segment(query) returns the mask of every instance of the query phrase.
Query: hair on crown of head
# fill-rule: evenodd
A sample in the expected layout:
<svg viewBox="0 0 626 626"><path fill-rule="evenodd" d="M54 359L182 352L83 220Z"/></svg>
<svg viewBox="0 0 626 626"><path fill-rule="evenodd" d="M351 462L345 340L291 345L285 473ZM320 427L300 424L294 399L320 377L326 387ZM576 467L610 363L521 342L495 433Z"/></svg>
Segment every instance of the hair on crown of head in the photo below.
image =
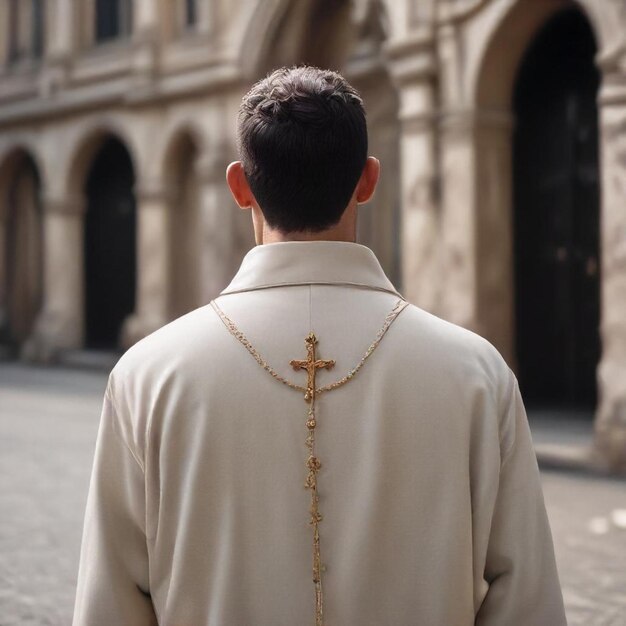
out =
<svg viewBox="0 0 626 626"><path fill-rule="evenodd" d="M268 121L285 122L289 121L306 123L325 122L326 124L339 121L346 116L346 106L353 106L364 113L363 102L359 94L337 72L306 65L279 68L256 83L244 98L241 114L245 115L256 114ZM320 112L329 114L326 119L320 119Z"/></svg>
<svg viewBox="0 0 626 626"><path fill-rule="evenodd" d="M277 69L253 85L249 92L243 97L239 111L237 133L238 149L247 180L268 224L284 232L299 231L320 231L338 222L351 197L367 159L367 131L364 106L359 93L338 72L305 65Z"/></svg>

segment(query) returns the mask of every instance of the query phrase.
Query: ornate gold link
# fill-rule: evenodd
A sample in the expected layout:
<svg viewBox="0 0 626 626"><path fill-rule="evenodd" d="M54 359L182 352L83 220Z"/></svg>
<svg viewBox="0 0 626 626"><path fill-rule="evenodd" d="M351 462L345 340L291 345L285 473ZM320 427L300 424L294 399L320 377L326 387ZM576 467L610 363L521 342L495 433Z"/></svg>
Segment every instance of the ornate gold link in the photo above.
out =
<svg viewBox="0 0 626 626"><path fill-rule="evenodd" d="M313 568L312 572L315 592L315 626L323 626L323 607L322 574L319 528L319 524L323 518L319 511L319 498L317 490L317 473L321 468L321 464L315 453L315 429L317 422L315 412L315 394L313 394L307 420L308 435L306 441L306 445L309 451L309 455L306 465L309 471L304 486L311 491L310 523L313 528Z"/></svg>

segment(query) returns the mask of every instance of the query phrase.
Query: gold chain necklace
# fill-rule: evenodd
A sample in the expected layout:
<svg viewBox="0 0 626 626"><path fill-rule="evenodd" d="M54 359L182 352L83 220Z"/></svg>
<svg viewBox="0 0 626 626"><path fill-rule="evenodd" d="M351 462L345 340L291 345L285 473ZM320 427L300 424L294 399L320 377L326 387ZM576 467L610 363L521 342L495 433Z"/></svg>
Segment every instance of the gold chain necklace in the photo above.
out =
<svg viewBox="0 0 626 626"><path fill-rule="evenodd" d="M320 548L319 525L323 518L319 510L319 499L317 489L317 475L322 465L315 453L315 430L317 423L315 408L316 396L323 392L338 388L351 380L376 348L395 319L408 306L408 302L400 299L386 316L383 324L372 343L356 366L344 377L326 386L317 388L315 383L316 371L320 369L331 369L335 364L335 360L324 360L316 358L316 347L318 340L312 330L305 339L307 358L303 360L291 360L290 365L296 370L305 370L307 374L307 387L299 386L279 375L263 358L230 318L222 310L213 299L210 303L228 330L248 351L263 368L278 381L294 389L304 392L304 399L309 405L306 424L308 432L305 443L309 453L306 463L308 471L304 486L311 491L310 523L313 528L313 579L315 590L315 626L323 626L323 610L322 573L324 569L321 563Z"/></svg>

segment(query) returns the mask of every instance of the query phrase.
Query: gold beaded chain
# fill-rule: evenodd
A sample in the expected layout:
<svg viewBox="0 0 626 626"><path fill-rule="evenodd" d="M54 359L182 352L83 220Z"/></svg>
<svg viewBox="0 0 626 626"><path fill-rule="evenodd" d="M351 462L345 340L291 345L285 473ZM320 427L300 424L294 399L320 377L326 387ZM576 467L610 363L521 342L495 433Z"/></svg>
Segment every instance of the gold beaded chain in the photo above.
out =
<svg viewBox="0 0 626 626"><path fill-rule="evenodd" d="M323 368L330 369L335 365L335 360L322 360L316 358L316 345L318 341L312 330L305 339L307 354L307 360L291 360L290 363L295 370L305 370L307 374L307 386L303 387L292 382L279 375L261 356L245 336L222 310L213 299L210 303L230 333L239 340L260 365L278 381L294 389L304 392L304 399L309 405L306 424L308 432L305 442L309 453L306 463L308 471L304 486L311 491L310 522L313 529L313 579L315 590L315 626L323 626L323 608L322 573L325 569L321 562L319 524L323 519L319 509L319 498L317 488L317 475L322 465L315 453L315 430L317 423L315 408L316 396L320 393L338 388L352 379L378 345L390 326L400 313L408 306L408 302L400 299L386 317L383 324L376 337L359 362L346 376L324 387L317 388L315 382L316 371Z"/></svg>
<svg viewBox="0 0 626 626"><path fill-rule="evenodd" d="M316 388L315 379L317 370L322 368L331 369L335 364L335 360L324 360L316 358L316 345L318 341L314 333L310 332L305 341L307 356L307 360L291 360L290 363L295 370L305 369L307 373L307 385L303 400L310 403L306 425L308 429L306 444L309 454L306 464L308 472L304 487L311 491L310 523L313 528L313 580L315 588L316 609L315 614L315 626L323 626L323 600L321 574L323 567L321 563L319 531L319 524L322 520L322 516L319 511L319 498L317 492L317 474L321 467L321 462L315 454L315 428L317 424L315 409Z"/></svg>
<svg viewBox="0 0 626 626"><path fill-rule="evenodd" d="M228 317L214 300L209 302L224 324L233 335L240 341L261 367L277 380L291 388L301 391L306 392L308 388L296 384L286 379L277 373L262 357L256 350L245 336ZM376 337L359 362L346 376L330 384L316 389L315 392L318 395L322 393L339 387L343 385L353 378L376 348L392 323L409 303L400 299L386 317L383 324Z"/></svg>

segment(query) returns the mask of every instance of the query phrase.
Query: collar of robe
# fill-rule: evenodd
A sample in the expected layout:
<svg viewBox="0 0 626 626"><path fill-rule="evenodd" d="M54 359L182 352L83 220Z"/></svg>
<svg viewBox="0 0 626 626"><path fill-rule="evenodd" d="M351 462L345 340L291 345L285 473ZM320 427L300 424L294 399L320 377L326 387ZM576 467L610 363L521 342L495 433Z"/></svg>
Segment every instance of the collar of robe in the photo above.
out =
<svg viewBox="0 0 626 626"><path fill-rule="evenodd" d="M221 295L269 288L309 284L332 285L347 285L387 292L403 298L386 276L377 258L371 249L361 244L339 241L291 241L259 245L251 249L244 257L239 269L229 285L222 291Z"/></svg>

